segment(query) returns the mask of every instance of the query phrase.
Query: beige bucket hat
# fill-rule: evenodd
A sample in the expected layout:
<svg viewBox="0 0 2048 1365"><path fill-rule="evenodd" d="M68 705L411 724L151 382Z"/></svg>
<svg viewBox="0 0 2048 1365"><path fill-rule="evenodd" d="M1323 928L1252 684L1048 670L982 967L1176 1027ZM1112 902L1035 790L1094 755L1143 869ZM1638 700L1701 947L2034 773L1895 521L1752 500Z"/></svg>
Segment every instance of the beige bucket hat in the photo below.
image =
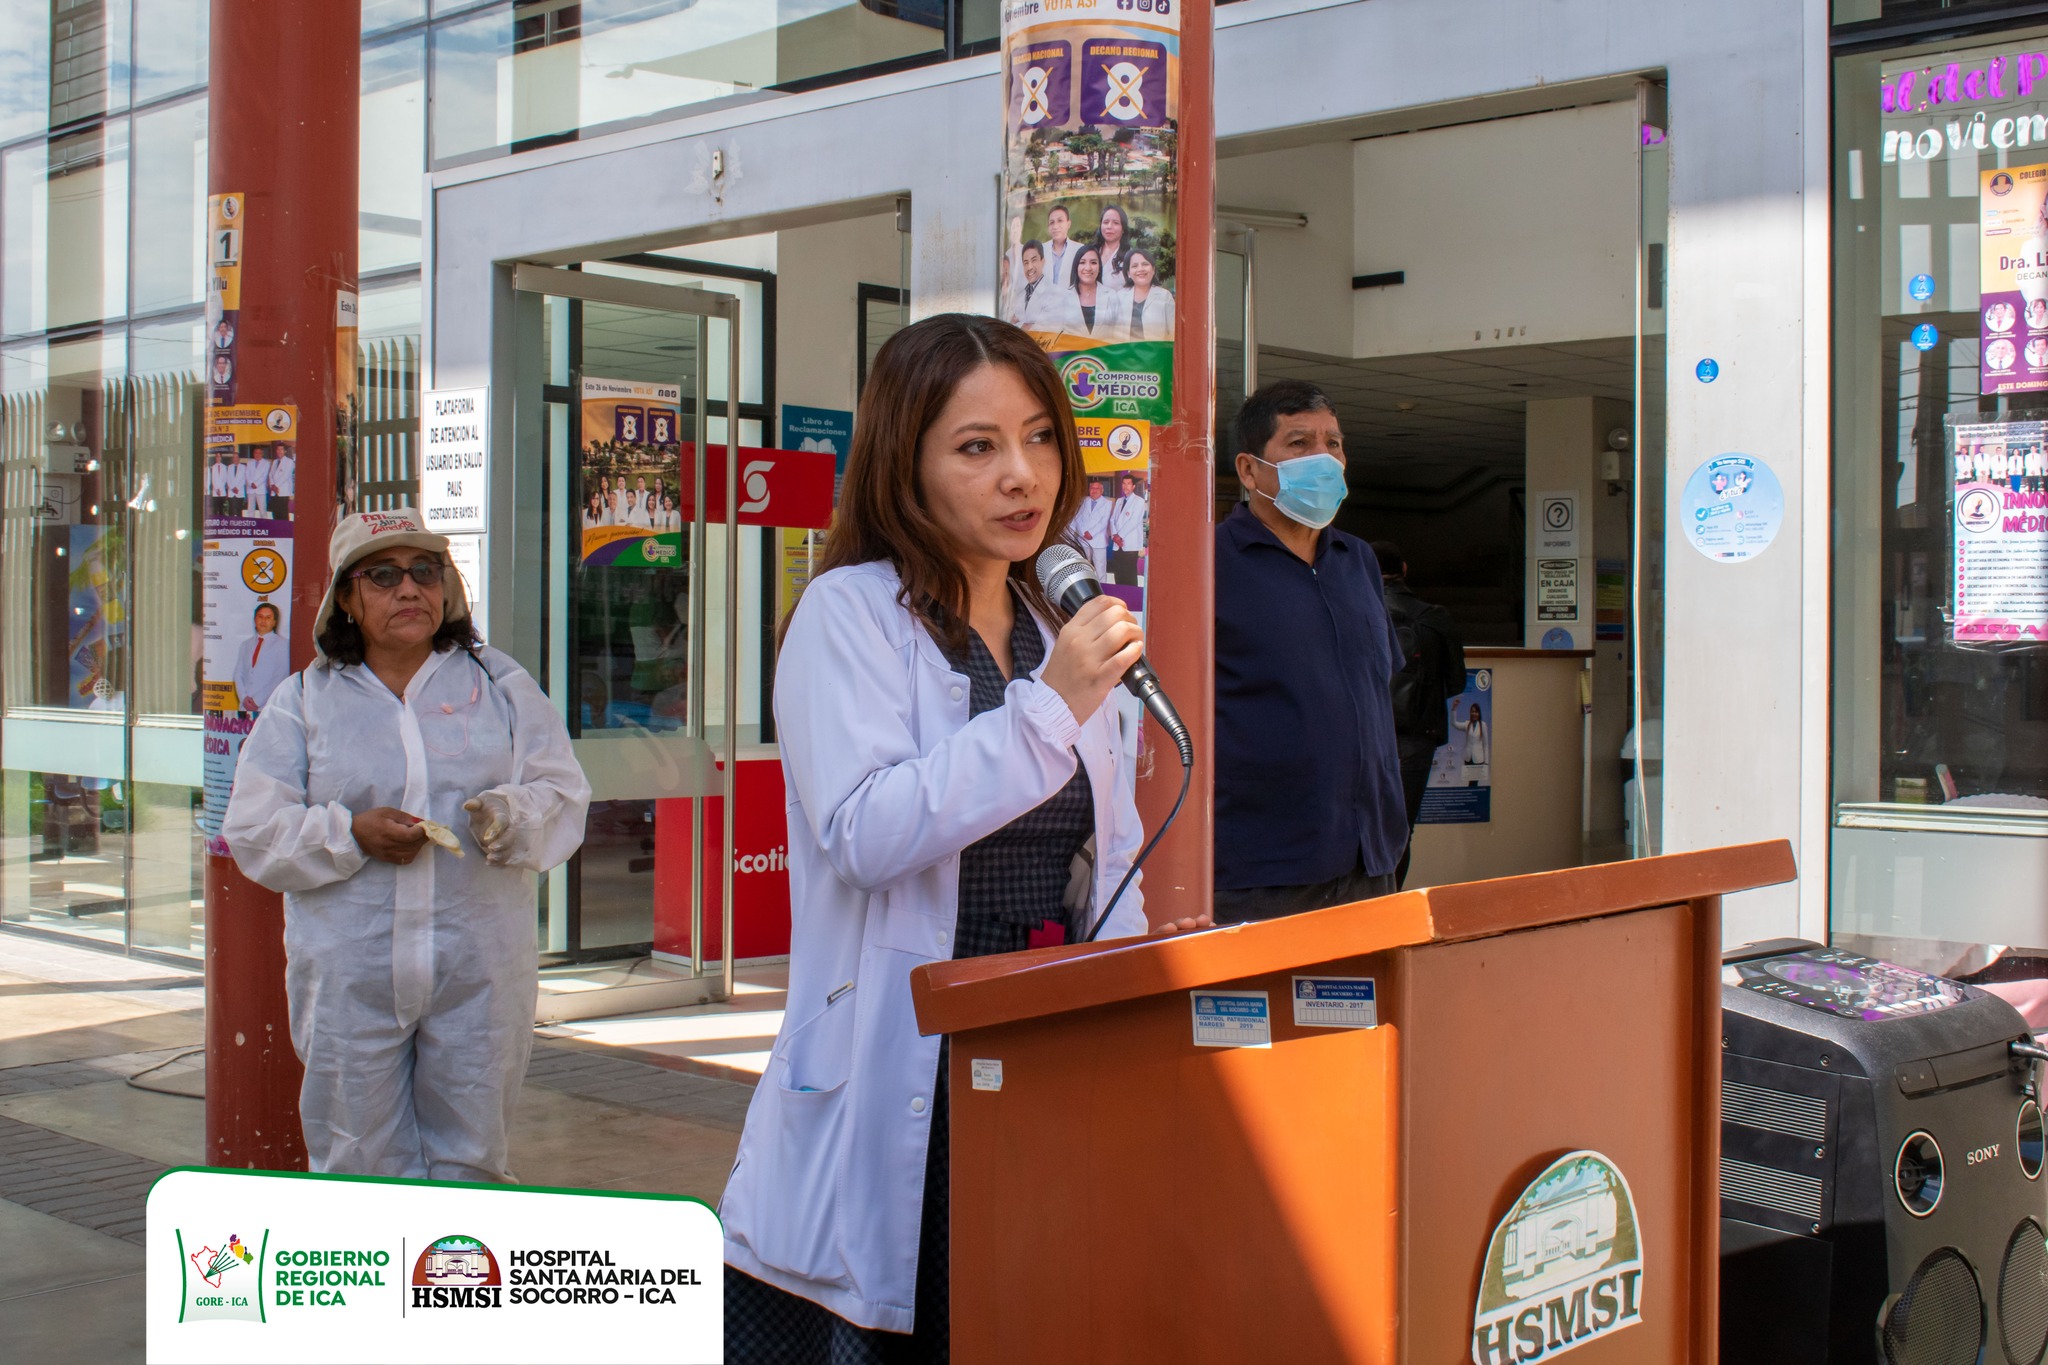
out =
<svg viewBox="0 0 2048 1365"><path fill-rule="evenodd" d="M446 536L427 530L417 510L404 508L387 511L355 513L339 521L330 539L328 560L331 567L328 583L313 625L316 655L323 663L327 657L318 642L335 610L337 591L346 571L365 556L392 548L416 548L436 552L446 561L449 547ZM444 576L444 622L467 618L471 610L462 576L451 564Z"/></svg>

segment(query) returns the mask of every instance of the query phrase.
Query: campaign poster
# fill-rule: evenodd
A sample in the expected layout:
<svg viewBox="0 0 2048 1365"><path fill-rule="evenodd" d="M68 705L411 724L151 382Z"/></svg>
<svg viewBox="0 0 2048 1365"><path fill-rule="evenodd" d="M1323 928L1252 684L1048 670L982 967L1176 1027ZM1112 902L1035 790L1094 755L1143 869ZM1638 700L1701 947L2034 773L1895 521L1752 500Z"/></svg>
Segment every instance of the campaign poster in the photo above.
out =
<svg viewBox="0 0 2048 1365"><path fill-rule="evenodd" d="M653 566L680 564L685 498L681 485L681 386L585 376L581 383L579 490L582 559L586 565Z"/></svg>
<svg viewBox="0 0 2048 1365"><path fill-rule="evenodd" d="M1980 388L1985 396L2048 390L2048 163L1982 171L1980 178Z"/></svg>
<svg viewBox="0 0 2048 1365"><path fill-rule="evenodd" d="M243 215L245 195L233 192L211 195L208 201L207 285L206 302L207 355L205 380L209 407L235 403L239 354L240 281L243 258Z"/></svg>
<svg viewBox="0 0 2048 1365"><path fill-rule="evenodd" d="M2015 644L2048 641L2048 420L1950 424L1953 491L1952 638L1956 644Z"/></svg>
<svg viewBox="0 0 2048 1365"><path fill-rule="evenodd" d="M1142 420L1116 421L1083 418L1076 423L1086 474L1083 498L1066 530L1066 539L1088 556L1105 591L1120 598L1135 612L1143 613L1147 538L1149 530L1150 424Z"/></svg>
<svg viewBox="0 0 2048 1365"><path fill-rule="evenodd" d="M1448 740L1435 751L1418 819L1421 824L1490 823L1490 769L1492 734L1491 669L1467 669L1465 689L1446 702L1450 727Z"/></svg>
<svg viewBox="0 0 2048 1365"><path fill-rule="evenodd" d="M1030 332L1058 367L1076 416L1142 420L1161 427L1171 421L1178 198L1179 0L1017 0L1003 8L1004 91L1003 239L1000 244L997 313Z"/></svg>
<svg viewBox="0 0 2048 1365"><path fill-rule="evenodd" d="M203 827L209 853L227 854L219 833L240 746L275 688L290 675L291 582L298 409L294 405L252 403L208 408L202 494L206 498L200 559L202 605Z"/></svg>

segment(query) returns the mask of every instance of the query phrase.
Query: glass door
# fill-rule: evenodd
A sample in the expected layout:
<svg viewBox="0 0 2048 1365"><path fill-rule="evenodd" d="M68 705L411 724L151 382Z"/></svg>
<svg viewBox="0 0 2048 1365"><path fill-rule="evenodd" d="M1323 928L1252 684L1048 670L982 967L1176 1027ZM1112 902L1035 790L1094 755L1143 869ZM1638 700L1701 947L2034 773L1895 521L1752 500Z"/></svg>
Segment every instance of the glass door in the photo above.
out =
<svg viewBox="0 0 2048 1365"><path fill-rule="evenodd" d="M539 472L541 547L521 547L520 559L541 565L545 620L513 627L538 644L544 681L562 709L593 794L585 840L577 858L549 879L543 947L556 962L659 955L706 980L715 999L731 993L732 891L732 798L739 732L741 578L736 488L740 398L742 301L734 295L613 275L523 264L516 268L521 340L515 437L522 469ZM707 979L706 948L714 945L723 959ZM707 938L707 911L720 927Z"/></svg>

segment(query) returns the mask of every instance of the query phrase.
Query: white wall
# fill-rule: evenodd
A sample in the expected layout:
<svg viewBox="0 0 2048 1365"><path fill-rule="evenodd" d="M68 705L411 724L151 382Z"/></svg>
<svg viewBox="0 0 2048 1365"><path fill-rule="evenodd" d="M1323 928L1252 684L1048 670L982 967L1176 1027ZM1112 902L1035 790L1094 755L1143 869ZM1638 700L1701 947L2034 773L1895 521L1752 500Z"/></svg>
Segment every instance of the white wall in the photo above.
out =
<svg viewBox="0 0 2048 1365"><path fill-rule="evenodd" d="M1635 110L1632 102L1577 108L1360 140L1354 144L1354 275L1404 270L1405 284L1355 291L1353 355L1361 358L1630 335L1634 330L1636 229Z"/></svg>
<svg viewBox="0 0 2048 1365"><path fill-rule="evenodd" d="M1220 205L1301 213L1309 219L1306 228L1258 228L1254 250L1256 262L1255 309L1259 344L1335 356L1350 355L1353 327L1344 303L1350 292L1353 254L1352 151L1344 140L1248 156L1218 159L1217 196Z"/></svg>
<svg viewBox="0 0 2048 1365"><path fill-rule="evenodd" d="M846 410L854 408L857 367L857 288L862 282L900 288L902 236L897 232L893 213L788 230L778 234L778 306L776 359L779 402Z"/></svg>

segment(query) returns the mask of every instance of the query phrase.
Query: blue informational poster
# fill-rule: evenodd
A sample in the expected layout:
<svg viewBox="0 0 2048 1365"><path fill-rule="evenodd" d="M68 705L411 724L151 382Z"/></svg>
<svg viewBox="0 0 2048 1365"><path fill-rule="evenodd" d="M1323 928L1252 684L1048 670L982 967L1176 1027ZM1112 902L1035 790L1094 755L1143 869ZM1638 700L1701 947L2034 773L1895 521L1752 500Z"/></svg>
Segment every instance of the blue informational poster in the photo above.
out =
<svg viewBox="0 0 2048 1365"><path fill-rule="evenodd" d="M1719 562L1742 562L1762 553L1774 540L1784 520L1784 495L1777 477L1765 462L1749 455L1730 452L1702 463L1687 481L1680 496L1685 537L1701 554Z"/></svg>
<svg viewBox="0 0 2048 1365"><path fill-rule="evenodd" d="M783 404L782 408L780 449L823 452L835 454L838 473L843 476L853 431L854 415L851 411Z"/></svg>
<svg viewBox="0 0 2048 1365"><path fill-rule="evenodd" d="M1435 751L1417 824L1490 823L1491 794L1490 767L1492 737L1491 669L1467 669L1465 689L1447 701L1450 728L1448 741Z"/></svg>

